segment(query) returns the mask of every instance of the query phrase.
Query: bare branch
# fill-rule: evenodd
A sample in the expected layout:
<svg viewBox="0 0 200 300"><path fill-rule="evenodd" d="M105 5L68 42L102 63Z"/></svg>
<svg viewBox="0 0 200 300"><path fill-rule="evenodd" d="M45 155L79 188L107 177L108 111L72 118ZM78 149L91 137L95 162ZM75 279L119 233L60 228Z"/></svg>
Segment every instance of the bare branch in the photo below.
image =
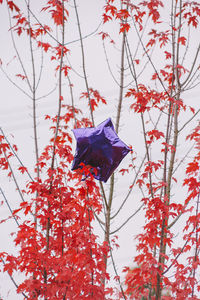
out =
<svg viewBox="0 0 200 300"><path fill-rule="evenodd" d="M7 3L7 7L9 18L10 30L12 42L19 61L22 69L24 73L25 77L25 81L26 80L29 87L30 91L32 91L32 88L28 78L28 76L23 63L18 50L16 45L12 29L12 25L11 20L10 11Z"/></svg>
<svg viewBox="0 0 200 300"><path fill-rule="evenodd" d="M76 15L78 28L80 39L81 46L82 60L83 71L85 83L88 96L90 111L91 118L93 125L94 126L95 126L93 113L91 103L89 90L89 86L87 78L86 68L85 63L85 56L83 42L81 30L79 17L78 12L77 6L76 4L76 0L73 0L74 2L75 11Z"/></svg>
<svg viewBox="0 0 200 300"><path fill-rule="evenodd" d="M24 94L30 99L32 99L32 97L25 91L12 80L5 71L0 64L0 68L2 72L11 83Z"/></svg>
<svg viewBox="0 0 200 300"><path fill-rule="evenodd" d="M139 33L137 27L133 18L132 19L133 23L137 34L140 41L143 49L151 64L158 78L161 85L168 96L169 96L169 94L165 86L164 85L164 84L152 60L146 49Z"/></svg>
<svg viewBox="0 0 200 300"><path fill-rule="evenodd" d="M72 85L69 75L69 73L67 77L69 84L71 99L71 103L73 111L73 115L75 124L75 128L77 128L77 120L75 110L74 98Z"/></svg>
<svg viewBox="0 0 200 300"><path fill-rule="evenodd" d="M195 229L191 232L190 237L188 237L188 238L182 247L179 253L178 255L177 253L177 255L174 259L170 265L162 274L163 275L167 273L171 268L177 260L181 254L182 254L184 249L188 243L189 242L189 238L190 238Z"/></svg>
<svg viewBox="0 0 200 300"><path fill-rule="evenodd" d="M187 84L187 82L189 79L192 73L196 63L200 50L200 43L199 45L196 52L193 62L192 66L189 73L187 77L184 81L185 82L181 83L181 87L184 87L185 84Z"/></svg>
<svg viewBox="0 0 200 300"><path fill-rule="evenodd" d="M22 167L26 167L24 165L14 149L13 148L12 146L5 135L3 130L0 126L0 130L5 139L14 155ZM34 180L26 168L25 168L25 172L26 172L30 179L30 180L34 182Z"/></svg>
<svg viewBox="0 0 200 300"><path fill-rule="evenodd" d="M96 33L102 24L102 21L101 21L94 31L93 31L90 33L82 37L82 40L87 39L89 37L90 37ZM80 42L80 38L78 39L76 39L66 43L63 45L68 45L73 43Z"/></svg>
<svg viewBox="0 0 200 300"><path fill-rule="evenodd" d="M110 71L111 76L116 84L119 86L120 86L120 84L115 77L112 71L109 61L108 56L106 50L105 44L103 40L102 44L103 42L103 46L106 62L108 67L109 73Z"/></svg>
<svg viewBox="0 0 200 300"><path fill-rule="evenodd" d="M120 279L119 275L118 274L116 266L113 255L111 245L109 240L109 249L112 262L115 273L117 277L117 280L119 284L123 297L125 300L127 299L124 292Z"/></svg>
<svg viewBox="0 0 200 300"><path fill-rule="evenodd" d="M114 234L124 227L128 222L130 220L141 210L144 205L144 202L132 215L128 217L126 221L120 226L116 229L114 231L110 232L110 235Z"/></svg>
<svg viewBox="0 0 200 300"><path fill-rule="evenodd" d="M177 131L180 133L193 119L199 114L200 110L199 108L194 115Z"/></svg>
<svg viewBox="0 0 200 300"><path fill-rule="evenodd" d="M175 169L174 167L173 174L174 176L175 173L183 162L184 162L185 159L194 147L195 143L194 143L183 157L180 161L176 167Z"/></svg>
<svg viewBox="0 0 200 300"><path fill-rule="evenodd" d="M17 290L19 286L18 285L14 279L12 275L11 275L7 272L10 278L14 285L15 285L15 286ZM3 265L7 265L6 264L2 257L1 258ZM28 298L22 291L21 293L27 300Z"/></svg>
<svg viewBox="0 0 200 300"><path fill-rule="evenodd" d="M50 37L57 43L55 44L59 44L61 45L62 43L59 42L58 39L53 36L45 27L39 20L31 9L29 8L28 7L28 2L25 0L23 1L25 2L31 14L37 22L49 36ZM98 26L97 26L95 30L94 30L90 33L82 37L82 39L86 39L91 36L95 34L98 30L102 24L102 21L101 21ZM80 39L77 39L70 41L63 44L63 47L64 46L75 43L80 41Z"/></svg>
<svg viewBox="0 0 200 300"><path fill-rule="evenodd" d="M18 227L19 227L19 224L16 218L13 214L13 211L10 205L9 204L9 203L1 187L0 186L0 190L3 197L5 201L7 206L8 206L10 212Z"/></svg>
<svg viewBox="0 0 200 300"><path fill-rule="evenodd" d="M36 91L38 89L40 81L41 81L43 68L44 59L43 50L41 47L41 58L40 69L38 78L37 83L35 89Z"/></svg>
<svg viewBox="0 0 200 300"><path fill-rule="evenodd" d="M10 170L12 177L16 186L16 188L19 194L22 201L23 203L25 200L23 196L17 181L14 173L8 158L5 151L3 150L4 155L6 160L8 164L8 166Z"/></svg>
<svg viewBox="0 0 200 300"><path fill-rule="evenodd" d="M46 94L42 96L35 98L36 102L37 101L41 99L43 99L47 97L53 93L55 91L56 91L58 84L57 82L55 86L50 92L49 92Z"/></svg>

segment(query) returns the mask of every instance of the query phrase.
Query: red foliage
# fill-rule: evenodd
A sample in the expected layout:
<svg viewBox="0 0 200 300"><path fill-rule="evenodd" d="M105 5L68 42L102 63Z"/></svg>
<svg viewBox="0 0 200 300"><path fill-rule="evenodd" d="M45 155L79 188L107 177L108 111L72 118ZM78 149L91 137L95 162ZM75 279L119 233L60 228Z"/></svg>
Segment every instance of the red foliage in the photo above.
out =
<svg viewBox="0 0 200 300"><path fill-rule="evenodd" d="M12 256L5 253L1 254L5 261L4 270L8 272L11 276L14 270L26 273L26 279L18 286L17 292L24 292L30 300L36 297L43 297L46 299L63 299L64 295L67 299L74 297L78 299L90 299L90 295L94 295L99 299L104 299L104 288L102 281L109 276L106 273L104 262L104 258L107 254L108 249L106 244L98 244L96 235L94 235L91 222L94 220L94 213L98 214L101 210L101 196L98 187L91 174L85 181L81 181L82 174L80 172L72 173L69 169L69 164L71 164L73 157L71 153L71 136L67 133L60 131L56 143L53 138L50 145L45 148L39 160L39 166L43 174L44 179L37 179L28 183L26 193L29 200L20 204L20 208L12 212L15 217L21 212L25 215L36 214L37 224L33 221L23 221L19 227L15 240L15 245L20 247L18 256ZM51 156L54 141L55 144L55 153L59 159L59 165L55 168L46 168L52 158ZM73 116L71 106L64 116L61 116L61 120L66 127ZM8 144L3 142L4 138L1 135L1 141L0 153L6 152L9 154L10 148ZM8 164L1 159L1 167L8 170ZM18 168L23 175L27 170L23 165ZM73 188L71 185L66 185L66 179L69 183L72 179L75 184ZM86 170L84 167L81 172L85 175Z"/></svg>
<svg viewBox="0 0 200 300"><path fill-rule="evenodd" d="M69 14L66 8L62 5L62 1L56 0L50 0L47 2L47 6L42 8L42 11L49 11L54 22L57 26L63 25L63 22L67 20L67 17Z"/></svg>
<svg viewBox="0 0 200 300"><path fill-rule="evenodd" d="M104 97L101 96L98 91L91 88L89 90L89 96L87 92L82 93L80 98L84 98L88 99L88 103L89 107L91 104L92 111L94 111L96 107L97 108L100 103L107 104L107 103Z"/></svg>

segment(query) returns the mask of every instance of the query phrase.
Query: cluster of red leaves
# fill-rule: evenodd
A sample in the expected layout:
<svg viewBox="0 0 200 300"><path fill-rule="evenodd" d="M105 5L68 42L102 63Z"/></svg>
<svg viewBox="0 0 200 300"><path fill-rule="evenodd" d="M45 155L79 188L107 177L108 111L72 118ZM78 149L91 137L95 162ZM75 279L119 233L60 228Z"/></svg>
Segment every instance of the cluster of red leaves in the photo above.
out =
<svg viewBox="0 0 200 300"><path fill-rule="evenodd" d="M186 19L188 23L188 25L192 25L193 27L197 28L198 22L199 24L200 14L200 3L199 3L195 1L186 1L183 5L183 15L184 19Z"/></svg>
<svg viewBox="0 0 200 300"><path fill-rule="evenodd" d="M12 1L7 1L8 8L9 8L12 14L12 18L14 22L14 24L10 30L15 30L20 37L22 33L24 33L31 37L31 38L37 42L37 46L42 48L46 52L51 51L52 55L50 60L58 60L61 58L61 54L64 58L70 50L67 47L60 45L53 47L49 42L45 42L43 36L51 32L51 28L47 25L39 23L34 24L30 24L28 19L17 5ZM63 24L63 21L66 21L68 15L68 11L64 8L61 1L51 0L47 2L48 5L41 10L43 11L47 11L51 14L51 18L53 19L55 24L58 26ZM62 66L62 71L65 76L67 76L70 69L71 68L66 64ZM23 80L27 77L23 74L16 74L17 77ZM59 64L55 69L57 72L60 68Z"/></svg>
<svg viewBox="0 0 200 300"><path fill-rule="evenodd" d="M187 139L195 141L197 153L192 162L189 163L186 169L187 178L184 181L184 185L188 187L188 196L186 200L186 205L191 199L195 199L199 194L200 186L199 169L200 171L200 124L198 124L198 125L191 134L187 136Z"/></svg>
<svg viewBox="0 0 200 300"><path fill-rule="evenodd" d="M130 24L127 21L130 16L129 10L127 9L118 8L113 4L114 2L113 0L109 0L104 7L104 11L105 11L103 15L103 23L106 23L114 18L115 20L119 20L120 22L120 28L119 33L128 32L130 28Z"/></svg>
<svg viewBox="0 0 200 300"><path fill-rule="evenodd" d="M137 113L143 113L152 109L157 109L161 111L162 111L167 108L169 108L170 103L172 104L170 113L174 113L173 109L174 105L176 105L179 113L181 110L186 111L187 106L184 103L182 99L177 99L168 96L170 95L166 92L159 92L153 89L151 89L142 84L138 84L138 88L133 88L129 89L125 96L127 98L133 99L133 103L130 105L130 109L132 109ZM169 89L170 87L171 89L173 74L172 72L167 72L163 70L160 70L163 80L168 82ZM159 77L158 73L155 73L152 78L154 80ZM193 113L195 112L193 108L189 106L188 107L192 112ZM151 139L146 141L150 144L152 140L152 136ZM182 69L181 65L176 67ZM156 131L152 132L156 135ZM150 136L149 132L146 136ZM167 64L166 68L170 67ZM159 137L157 135L157 141ZM181 71L178 73L181 74ZM162 132L161 135L163 136Z"/></svg>
<svg viewBox="0 0 200 300"><path fill-rule="evenodd" d="M137 250L139 254L135 256L134 261L137 267L132 269L128 268L123 269L127 273L125 282L127 287L126 293L132 298L140 300L142 297L147 300L150 289L155 292L157 281L157 275L162 273L160 267L165 267L160 263L158 261L157 256L155 256L155 249L160 249L160 239L162 228L162 223L164 218L168 219L170 216L175 215L173 211L175 208L168 205L168 200L166 196L162 197L160 193L161 188L165 187L166 183L163 181L155 180L149 184L149 177L158 172L163 168L164 161L159 160L158 162L149 161L145 164L144 169L136 183L140 186L145 186L150 196L142 199L144 204L146 225L143 228L143 233L137 235ZM160 140L163 136L163 133L157 130L153 130L146 133L150 138L151 143L156 140ZM166 236L164 239L165 244L171 247L173 234L166 228L165 230ZM164 283L161 283L163 288ZM166 261L168 258L166 255Z"/></svg>
<svg viewBox="0 0 200 300"><path fill-rule="evenodd" d="M169 41L170 31L168 30L163 32L159 32L155 29L152 29L149 33L152 37L148 42L146 46L148 48L150 46L154 46L152 45L157 44L157 40L160 45L160 49L161 48L166 45Z"/></svg>
<svg viewBox="0 0 200 300"><path fill-rule="evenodd" d="M88 105L91 106L92 111L94 111L96 107L97 108L100 103L107 104L107 103L104 97L102 97L98 91L99 90L95 90L91 88L89 90L89 94L86 92L84 92L82 93L80 98L84 98L88 99Z"/></svg>
<svg viewBox="0 0 200 300"><path fill-rule="evenodd" d="M137 247L137 251L140 253L133 259L137 267L133 269L127 268L124 269L125 272L129 271L126 276L127 294L130 295L134 299L140 299L143 297L148 297L150 289L155 290L157 282L157 274L161 274L160 267L164 267L162 264L158 263L157 257L154 254L155 249L160 247L161 224L164 216L168 217L171 213L170 208L167 204L167 199L162 199L158 193L155 188L154 193L155 193L153 198L145 198L143 199L145 206L145 214L146 224L143 229L143 233L138 235L137 238L138 242ZM172 235L169 230L166 229L167 236L168 237L164 239L164 243L171 246L172 240ZM166 260L169 258L165 255ZM162 285L163 288L163 282Z"/></svg>
<svg viewBox="0 0 200 300"><path fill-rule="evenodd" d="M159 22L160 16L160 15L159 11L160 7L164 7L163 2L159 0L151 0L149 1L144 1L140 4L149 10L148 11L148 15L151 17L153 22L155 23Z"/></svg>
<svg viewBox="0 0 200 300"><path fill-rule="evenodd" d="M51 14L51 18L52 18L55 24L56 25L58 26L63 25L64 21L66 21L69 14L68 10L66 9L62 3L62 1L56 0L50 0L47 2L47 6L46 6L42 8L42 11L47 11ZM66 0L63 1L66 2Z"/></svg>
<svg viewBox="0 0 200 300"><path fill-rule="evenodd" d="M114 5L115 0L107 0L105 7L104 5L103 23L106 23L114 19L119 19L120 21L120 33L124 32L128 32L130 30L131 26L129 22L129 18L131 21L132 17L138 25L140 30L144 29L143 28L143 19L145 15L147 15L151 18L154 23L158 23L160 18L159 8L164 6L163 5L162 1L156 0L145 1L141 2L136 5L135 3L133 4L130 0L126 0L124 1L123 2L125 8L120 7L119 9L116 5Z"/></svg>
<svg viewBox="0 0 200 300"><path fill-rule="evenodd" d="M17 32L18 36L21 36L22 33L26 33L28 35L32 35L30 36L35 39L39 36L47 34L46 33L51 31L51 29L48 25L37 23L33 25L30 26L28 19L21 10L19 6L18 6L12 1L7 1L8 8L9 8L12 15L12 19L14 22L14 24L11 29Z"/></svg>
<svg viewBox="0 0 200 300"><path fill-rule="evenodd" d="M53 46L48 42L43 42L44 38L40 39L43 36L51 32L51 28L45 24L43 25L39 23L33 24L30 25L28 20L26 16L21 12L20 8L15 5L12 1L8 1L8 6L11 11L13 15L12 17L15 22L11 29L17 32L19 36L24 32L37 42L37 46L42 49L46 52L51 52L51 60L60 60L61 56L64 57L68 54L69 50L67 47L60 44L57 46ZM52 18L53 18L56 25L62 25L63 19L63 14L62 1L48 1L48 7L43 7L42 11L48 11L52 14ZM67 76L70 69L69 65L64 64L62 67L62 71L65 76ZM27 77L23 74L15 75L23 80ZM55 69L57 72L60 68L60 63ZM68 11L64 8L64 12L68 17ZM64 17L65 22L67 17ZM16 14L13 13L16 12Z"/></svg>
<svg viewBox="0 0 200 300"><path fill-rule="evenodd" d="M106 40L104 39L109 38L111 44L114 44L115 43L113 39L112 39L108 33L102 31L98 34L101 36L102 40Z"/></svg>
<svg viewBox="0 0 200 300"><path fill-rule="evenodd" d="M72 139L68 132L69 123L73 117L73 108L67 105L65 114L61 116L62 130L59 130L56 140L52 138L51 142L44 150L39 159L39 164L41 175L33 181L31 181L27 184L26 195L27 200L21 203L19 208L12 213L16 218L21 211L27 220L22 220L16 234L14 241L19 250L18 255L14 256L7 253L0 253L5 261L4 271L8 271L11 276L14 271L18 271L25 274L25 279L19 286L16 291L25 293L29 299L41 298L50 299L93 299L93 295L98 299L104 299L105 295L103 282L105 278L108 279L108 274L106 273L104 260L107 255L108 248L106 244L99 244L96 237L93 232L92 223L94 219L94 213L98 214L101 210L101 196L97 185L93 178L92 174L84 181L81 180L82 176L81 172L90 172L84 168L78 172L70 172L70 165L73 158L71 145ZM1 140L0 155L5 157L4 152L8 153L5 159L1 157L0 164L1 168L8 169L8 157L11 152L9 145L5 142L2 135ZM52 154L54 150L57 158L57 166L52 168ZM56 117L51 120L56 123ZM55 125L52 128L55 133ZM35 214L36 219L32 220Z"/></svg>
<svg viewBox="0 0 200 300"><path fill-rule="evenodd" d="M199 208L200 198L199 199L200 191L200 180L199 176L200 166L200 149L199 145L200 137L200 128L199 123L197 126L187 138L194 141L196 145L196 154L194 157L192 162L188 163L186 170L186 178L184 179L183 186L187 187L188 190L187 197L185 200L185 207L188 207L190 203L190 209L184 210L191 213L187 219L186 224L183 230L185 233L183 238L185 243L182 247L173 250L174 258L172 262L175 269L175 281L170 283L170 287L176 299L189 299L192 293L192 290L197 291L197 295L200 290L200 285L196 276L199 271L199 267L200 263L198 254L200 247L200 242L199 238L200 230L199 226L200 216ZM187 264L183 264L178 262L178 258L181 253L185 253L187 261ZM195 292L193 299L198 299Z"/></svg>
<svg viewBox="0 0 200 300"><path fill-rule="evenodd" d="M147 162L144 171L136 183L140 186L145 184L149 192L149 197L142 199L145 206L145 216L146 224L143 229L143 233L137 236L138 243L137 248L139 253L134 259L136 267L132 269L128 268L123 269L126 274L126 284L127 288L126 292L131 298L135 299L148 298L150 289L155 293L157 282L157 273L162 277L161 286L169 292L169 296L162 296L162 299L189 299L193 290L200 291L200 286L195 275L198 271L199 265L200 264L198 255L200 247L200 241L199 237L200 231L199 225L200 217L199 207L200 201L199 197L200 185L199 170L200 172L200 127L199 124L187 138L188 139L195 141L197 151L192 162L188 163L186 170L186 177L184 180L183 185L187 187L188 191L184 204L170 202L170 205L166 196L161 198L159 191L165 184L165 182L152 182L152 190L148 182L148 175L157 172L163 165L164 161L152 162ZM172 220L180 215L180 214L190 213L182 232L186 231L183 237L183 245L178 248L172 248L173 238L173 234L168 226L167 221L171 216ZM165 255L165 264L159 263L155 254L155 249L160 249L160 239L163 220L166 220L165 229L165 236L162 244L168 245L171 250L171 256ZM179 256L184 253L186 257L188 264L179 263ZM163 136L159 132L149 131L150 136L157 136L159 140ZM173 280L168 276L168 272L172 267L175 274ZM194 299L198 299L194 292ZM191 207L187 207L190 201ZM155 299L154 293L151 299ZM192 248L196 250L191 253ZM152 192L154 196L151 198Z"/></svg>
<svg viewBox="0 0 200 300"><path fill-rule="evenodd" d="M147 87L142 84L139 84L138 86L138 90L134 88L133 89L129 89L125 96L125 97L130 98L130 97L134 99L135 100L130 106L131 109L138 113L142 113L146 111L148 111L152 108L158 108L162 110L163 109L162 105L160 108L160 104L162 104L165 102L166 98L165 93L161 93L155 90L148 89Z"/></svg>

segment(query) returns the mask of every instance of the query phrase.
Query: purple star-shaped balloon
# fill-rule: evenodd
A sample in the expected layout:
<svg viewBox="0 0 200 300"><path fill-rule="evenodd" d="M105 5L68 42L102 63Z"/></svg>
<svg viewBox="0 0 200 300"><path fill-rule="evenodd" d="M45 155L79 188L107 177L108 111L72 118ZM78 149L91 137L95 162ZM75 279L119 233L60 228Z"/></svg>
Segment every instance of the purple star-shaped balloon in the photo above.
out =
<svg viewBox="0 0 200 300"><path fill-rule="evenodd" d="M94 177L99 180L106 182L125 156L132 150L124 143L120 139L115 131L111 119L111 117L100 124L96 127L74 129L73 132L77 141L77 146L75 155L72 166L72 170L76 169L81 168L81 163L92 166L97 169L97 174L94 174Z"/></svg>

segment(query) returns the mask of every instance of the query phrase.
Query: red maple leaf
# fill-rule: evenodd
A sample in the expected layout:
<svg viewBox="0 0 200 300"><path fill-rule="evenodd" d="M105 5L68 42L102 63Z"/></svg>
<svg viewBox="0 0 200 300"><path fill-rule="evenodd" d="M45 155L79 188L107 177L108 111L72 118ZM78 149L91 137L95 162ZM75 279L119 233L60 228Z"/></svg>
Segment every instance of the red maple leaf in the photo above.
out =
<svg viewBox="0 0 200 300"><path fill-rule="evenodd" d="M198 24L197 17L195 16L191 16L190 18L189 16L188 25L192 24L196 29Z"/></svg>
<svg viewBox="0 0 200 300"><path fill-rule="evenodd" d="M183 45L187 44L186 43L186 38L182 36L183 37L179 37L178 39L178 43L182 44Z"/></svg>
<svg viewBox="0 0 200 300"><path fill-rule="evenodd" d="M120 33L127 32L128 32L130 28L130 24L126 23L121 23L120 26Z"/></svg>
<svg viewBox="0 0 200 300"><path fill-rule="evenodd" d="M20 10L18 6L12 1L7 1L7 3L9 7L11 10L11 11L15 10L16 12L20 12Z"/></svg>
<svg viewBox="0 0 200 300"><path fill-rule="evenodd" d="M197 161L192 161L194 162L189 163L187 168L186 169L186 174L193 173L194 173L199 170L199 165Z"/></svg>

